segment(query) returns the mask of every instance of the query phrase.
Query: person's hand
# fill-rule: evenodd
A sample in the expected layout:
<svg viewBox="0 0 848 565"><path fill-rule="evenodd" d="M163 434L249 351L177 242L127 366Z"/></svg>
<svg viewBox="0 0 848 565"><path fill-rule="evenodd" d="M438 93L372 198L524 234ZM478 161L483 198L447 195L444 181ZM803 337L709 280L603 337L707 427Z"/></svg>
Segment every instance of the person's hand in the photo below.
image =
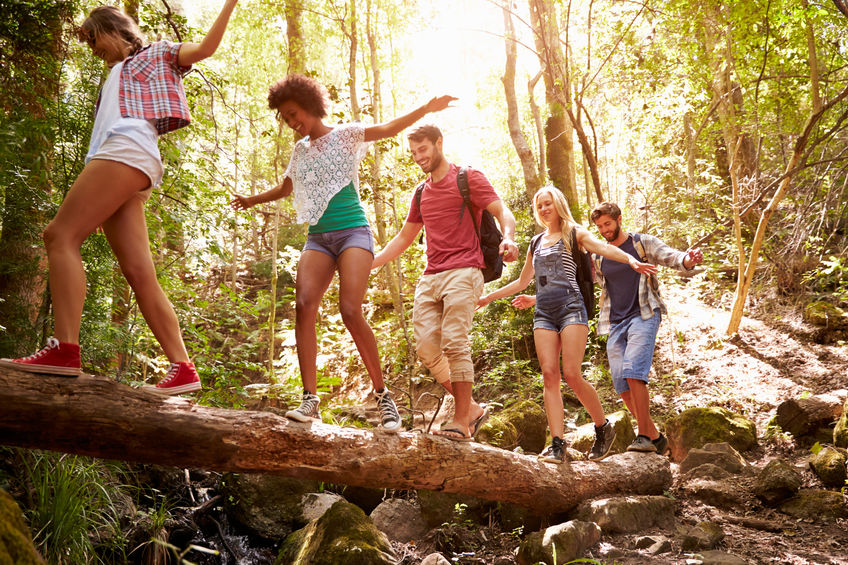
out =
<svg viewBox="0 0 848 565"><path fill-rule="evenodd" d="M435 97L428 101L426 105L426 109L428 113L437 112L445 109L449 107L451 102L458 100L458 98L448 95L441 96Z"/></svg>
<svg viewBox="0 0 848 565"><path fill-rule="evenodd" d="M536 299L535 295L526 295L522 294L514 297L511 302L514 307L521 309L525 309L534 306L536 303Z"/></svg>
<svg viewBox="0 0 848 565"><path fill-rule="evenodd" d="M492 300L493 299L489 296L491 295L485 295L480 298L476 306L475 311L488 305Z"/></svg>
<svg viewBox="0 0 848 565"><path fill-rule="evenodd" d="M249 197L237 194L236 193L230 203L231 207L235 210L246 210L252 206Z"/></svg>
<svg viewBox="0 0 848 565"><path fill-rule="evenodd" d="M700 249L689 249L685 258L684 259L684 265L687 269L691 269L702 262L704 258L702 253Z"/></svg>
<svg viewBox="0 0 848 565"><path fill-rule="evenodd" d="M518 248L516 244L512 241L507 239L503 239L499 247L499 253L503 255L504 262L508 262L515 261L518 257Z"/></svg>
<svg viewBox="0 0 848 565"><path fill-rule="evenodd" d="M646 275L656 274L658 271L657 267L651 264L647 263L643 263L635 259L631 259L629 263L631 267L636 271L641 274Z"/></svg>

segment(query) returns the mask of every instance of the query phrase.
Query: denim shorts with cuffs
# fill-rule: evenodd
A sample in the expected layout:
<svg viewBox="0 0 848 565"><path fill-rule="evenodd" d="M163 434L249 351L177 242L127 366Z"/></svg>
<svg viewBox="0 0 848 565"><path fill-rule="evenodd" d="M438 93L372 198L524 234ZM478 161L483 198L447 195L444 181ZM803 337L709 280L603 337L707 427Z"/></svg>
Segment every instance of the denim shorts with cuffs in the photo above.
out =
<svg viewBox="0 0 848 565"><path fill-rule="evenodd" d="M302 251L312 250L324 253L337 260L343 251L350 248L360 248L368 251L374 256L374 242L370 226L366 225L319 233L310 233Z"/></svg>
<svg viewBox="0 0 848 565"><path fill-rule="evenodd" d="M566 296L562 301L552 304L540 304L537 302L535 309L533 330L540 329L555 331L561 333L568 325L581 325L588 326L588 318L582 296Z"/></svg>
<svg viewBox="0 0 848 565"><path fill-rule="evenodd" d="M661 320L661 314L659 309L655 309L651 318L644 321L638 313L625 320L612 324L607 343L607 354L615 390L619 394L629 391L628 379L640 380L647 383L649 374L651 368L656 339Z"/></svg>

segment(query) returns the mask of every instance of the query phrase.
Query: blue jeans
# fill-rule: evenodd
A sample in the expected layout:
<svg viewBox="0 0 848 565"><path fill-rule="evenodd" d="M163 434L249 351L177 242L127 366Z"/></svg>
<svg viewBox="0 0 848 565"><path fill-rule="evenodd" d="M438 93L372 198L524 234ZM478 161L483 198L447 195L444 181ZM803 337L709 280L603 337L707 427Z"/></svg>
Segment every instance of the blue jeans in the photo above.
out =
<svg viewBox="0 0 848 565"><path fill-rule="evenodd" d="M326 232L309 234L305 245L303 251L311 250L323 252L336 260L342 252L351 247L362 248L374 254L373 238L370 226L359 226Z"/></svg>
<svg viewBox="0 0 848 565"><path fill-rule="evenodd" d="M626 379L634 379L643 381L647 384L655 346L656 338L661 320L661 312L656 308L653 316L647 320L643 320L639 313L626 320L612 324L607 343L607 354L615 390L619 394L629 391L629 385Z"/></svg>

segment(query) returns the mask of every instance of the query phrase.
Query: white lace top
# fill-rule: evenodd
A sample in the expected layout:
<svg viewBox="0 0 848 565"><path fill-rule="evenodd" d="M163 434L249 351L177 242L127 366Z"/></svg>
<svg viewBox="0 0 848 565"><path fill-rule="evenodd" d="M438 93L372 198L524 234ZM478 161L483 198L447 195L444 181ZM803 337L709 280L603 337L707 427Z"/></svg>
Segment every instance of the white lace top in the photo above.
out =
<svg viewBox="0 0 848 565"><path fill-rule="evenodd" d="M324 213L330 200L343 188L352 182L358 192L358 166L372 143L364 141L365 126L359 123L337 125L328 133L314 140L307 137L300 140L295 144L285 176L291 178L293 185L293 198L298 223L316 224Z"/></svg>

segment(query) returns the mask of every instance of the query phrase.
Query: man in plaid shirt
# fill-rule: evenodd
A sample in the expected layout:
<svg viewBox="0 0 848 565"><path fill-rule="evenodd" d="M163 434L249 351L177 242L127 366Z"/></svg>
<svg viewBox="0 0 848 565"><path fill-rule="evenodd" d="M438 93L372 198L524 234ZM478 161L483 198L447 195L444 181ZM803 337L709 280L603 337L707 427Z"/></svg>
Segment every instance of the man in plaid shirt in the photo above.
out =
<svg viewBox="0 0 848 565"><path fill-rule="evenodd" d="M600 311L598 331L601 335L608 334L607 353L614 386L627 407L637 420L638 435L627 451L666 453L668 445L667 438L658 431L650 415L650 401L647 385L659 325L666 308L660 296L657 275L641 275L626 265L593 255L596 279L601 286ZM703 254L697 248L684 252L673 249L654 236L638 233L632 234L621 230L621 210L616 204L604 202L597 205L590 216L601 234L608 242L643 262L675 268L687 276L695 274L694 267L703 261Z"/></svg>

